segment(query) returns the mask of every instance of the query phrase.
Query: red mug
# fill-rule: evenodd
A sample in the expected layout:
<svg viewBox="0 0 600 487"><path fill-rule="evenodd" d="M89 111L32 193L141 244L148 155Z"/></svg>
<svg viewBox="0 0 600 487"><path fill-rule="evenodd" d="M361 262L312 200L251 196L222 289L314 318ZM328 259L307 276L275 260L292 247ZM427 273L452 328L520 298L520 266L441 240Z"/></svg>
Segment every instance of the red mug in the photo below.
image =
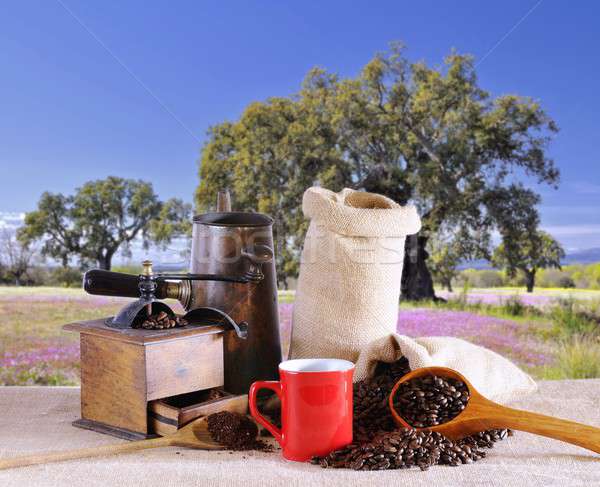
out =
<svg viewBox="0 0 600 487"><path fill-rule="evenodd" d="M337 359L296 359L282 362L279 366L280 381L259 381L252 384L249 393L249 405L252 416L272 434L282 447L284 458L295 461L306 461L313 457L325 455L352 442L352 421L353 407L352 396L353 392L352 381L354 366L353 362ZM263 388L270 389L279 396L281 403L281 429L274 426L259 413L256 404L257 392Z"/></svg>

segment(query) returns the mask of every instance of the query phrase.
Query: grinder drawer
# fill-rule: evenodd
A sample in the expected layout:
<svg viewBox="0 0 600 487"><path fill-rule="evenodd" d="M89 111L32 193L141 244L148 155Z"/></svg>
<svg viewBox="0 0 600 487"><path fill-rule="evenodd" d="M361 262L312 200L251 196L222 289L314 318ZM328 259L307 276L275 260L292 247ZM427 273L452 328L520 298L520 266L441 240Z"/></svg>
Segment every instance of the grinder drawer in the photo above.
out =
<svg viewBox="0 0 600 487"><path fill-rule="evenodd" d="M149 431L163 436L174 432L194 419L221 411L237 412L243 414L247 414L248 400L248 395L233 395L220 389L211 389L213 390L200 391L153 401L148 404Z"/></svg>
<svg viewBox="0 0 600 487"><path fill-rule="evenodd" d="M218 334L201 335L157 343L150 343L146 345L145 349L147 401L148 401L221 386L224 384L223 351L222 335Z"/></svg>

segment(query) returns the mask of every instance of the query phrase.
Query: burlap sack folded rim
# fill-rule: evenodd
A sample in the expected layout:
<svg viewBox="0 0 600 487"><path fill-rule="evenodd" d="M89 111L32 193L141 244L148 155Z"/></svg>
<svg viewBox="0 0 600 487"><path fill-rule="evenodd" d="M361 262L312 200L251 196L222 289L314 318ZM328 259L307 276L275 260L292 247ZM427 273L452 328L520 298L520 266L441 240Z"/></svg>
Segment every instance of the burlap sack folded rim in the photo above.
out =
<svg viewBox="0 0 600 487"><path fill-rule="evenodd" d="M395 362L403 356L407 359L411 370L432 366L443 366L456 370L465 376L479 392L491 400L503 403L509 403L534 393L539 388L532 377L507 358L489 349L456 337L438 336L413 338L398 333L394 333L374 340L364 347L355 363L354 382L372 377L378 362Z"/></svg>
<svg viewBox="0 0 600 487"><path fill-rule="evenodd" d="M414 205L400 205L389 198L378 194L359 191L347 188L338 193L321 187L312 187L304 191L302 209L306 218L318 221L330 230L339 235L363 237L397 237L415 234L421 229L421 220Z"/></svg>

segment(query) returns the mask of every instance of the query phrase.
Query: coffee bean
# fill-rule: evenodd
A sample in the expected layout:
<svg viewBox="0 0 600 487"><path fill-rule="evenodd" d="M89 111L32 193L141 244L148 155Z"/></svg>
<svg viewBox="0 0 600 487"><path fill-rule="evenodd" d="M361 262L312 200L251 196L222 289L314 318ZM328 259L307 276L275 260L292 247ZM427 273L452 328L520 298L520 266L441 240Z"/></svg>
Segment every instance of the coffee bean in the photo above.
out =
<svg viewBox="0 0 600 487"><path fill-rule="evenodd" d="M401 469L417 467L424 471L434 465L456 466L477 461L487 455L484 449L512 434L509 430L492 430L474 435L455 442L434 431L397 428L388 409L388 397L394 384L403 376L410 371L407 359L403 357L393 364L379 363L372 378L355 383L353 392L354 424L354 436L353 443L324 457L315 457L311 462L326 468L350 468L356 470L374 470ZM414 417L423 417L422 422L409 423L416 427L432 426L432 422L442 423L459 414L464 408L469 398L466 386L459 381L454 381L436 376L425 376L423 384L413 383L398 391L394 405L406 420L405 411L409 410Z"/></svg>
<svg viewBox="0 0 600 487"><path fill-rule="evenodd" d="M177 327L183 327L187 325L187 321L179 316L175 315L171 318L166 312L162 311L157 314L149 316L141 323L135 321L132 327L135 328L139 328L151 330L152 329L165 329Z"/></svg>
<svg viewBox="0 0 600 487"><path fill-rule="evenodd" d="M413 379L401 384L394 399L394 406L399 415L414 427L425 427L443 424L456 416L465 408L470 396L466 386L462 381L432 375Z"/></svg>

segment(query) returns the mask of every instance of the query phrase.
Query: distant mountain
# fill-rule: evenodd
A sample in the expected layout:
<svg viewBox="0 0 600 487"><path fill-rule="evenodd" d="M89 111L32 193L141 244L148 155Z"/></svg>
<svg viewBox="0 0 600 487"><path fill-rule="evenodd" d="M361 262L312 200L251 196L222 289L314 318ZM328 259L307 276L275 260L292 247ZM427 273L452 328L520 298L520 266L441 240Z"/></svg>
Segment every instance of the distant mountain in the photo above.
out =
<svg viewBox="0 0 600 487"><path fill-rule="evenodd" d="M600 248L593 248L589 249L579 250L566 253L566 257L562 261L562 265L583 264L590 264L600 262ZM467 261L458 266L460 270L469 269L476 269L480 270L485 269L491 269L493 268L489 262L483 259Z"/></svg>
<svg viewBox="0 0 600 487"><path fill-rule="evenodd" d="M600 262L600 248L592 248L590 249L581 250L570 252L569 251L563 261L564 264L588 264L598 262Z"/></svg>
<svg viewBox="0 0 600 487"><path fill-rule="evenodd" d="M486 269L493 269L492 265L487 260L481 259L476 260L472 260L466 261L458 265L458 270L473 269L481 270Z"/></svg>

